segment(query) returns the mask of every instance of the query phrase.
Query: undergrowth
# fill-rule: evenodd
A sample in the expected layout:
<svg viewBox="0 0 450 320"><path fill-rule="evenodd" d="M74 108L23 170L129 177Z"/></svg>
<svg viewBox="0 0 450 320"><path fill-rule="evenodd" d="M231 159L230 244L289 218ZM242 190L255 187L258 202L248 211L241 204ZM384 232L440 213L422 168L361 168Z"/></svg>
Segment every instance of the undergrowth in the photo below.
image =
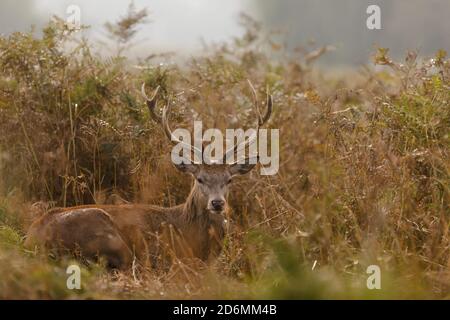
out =
<svg viewBox="0 0 450 320"><path fill-rule="evenodd" d="M67 29L62 21L55 19L38 36L34 33L15 33L0 38L0 298L403 298L449 298L450 286L449 224L450 170L450 64L444 51L437 51L435 58L423 58L411 51L402 62L391 61L387 49L379 49L374 56L374 64L336 78L332 73L315 68L314 62L327 48L311 48L299 56L276 58L266 49L281 50L256 22L243 15L242 21L247 30L244 36L228 43L210 47L183 66L157 63L152 56L137 62L127 59L125 44L134 34L118 27L133 30L147 15L140 11L125 17L128 24L109 25L112 34L119 37L120 51L108 58L95 53L96 47ZM172 126L191 127L194 119L204 120L204 127L228 128L236 126L249 127L253 126L252 97L246 86L247 79L251 80L261 99L268 87L274 98L274 113L268 127L280 129L280 172L273 176L260 176L256 170L233 185L231 197L232 227L226 239L223 253L214 264L202 271L177 266L168 272L108 273L100 265L82 266L82 290L67 290L65 270L72 260L57 261L23 249L22 242L28 226L42 208L94 203L114 203L126 201L167 206L181 203L189 191L189 178L177 173L170 163L170 146L159 126L151 122L139 90L144 81L148 89L159 86L165 100L172 102L174 111ZM367 290L368 265L379 265L382 271L382 290Z"/></svg>

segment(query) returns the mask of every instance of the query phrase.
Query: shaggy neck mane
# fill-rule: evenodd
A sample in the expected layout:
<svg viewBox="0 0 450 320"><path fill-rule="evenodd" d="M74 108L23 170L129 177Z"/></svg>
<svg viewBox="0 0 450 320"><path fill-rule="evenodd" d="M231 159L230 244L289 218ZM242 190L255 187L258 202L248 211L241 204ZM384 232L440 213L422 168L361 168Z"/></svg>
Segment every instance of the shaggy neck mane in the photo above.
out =
<svg viewBox="0 0 450 320"><path fill-rule="evenodd" d="M183 206L183 210L182 215L186 220L190 222L197 221L202 221L206 219L208 215L206 211L207 203L200 194L195 184L192 189Z"/></svg>

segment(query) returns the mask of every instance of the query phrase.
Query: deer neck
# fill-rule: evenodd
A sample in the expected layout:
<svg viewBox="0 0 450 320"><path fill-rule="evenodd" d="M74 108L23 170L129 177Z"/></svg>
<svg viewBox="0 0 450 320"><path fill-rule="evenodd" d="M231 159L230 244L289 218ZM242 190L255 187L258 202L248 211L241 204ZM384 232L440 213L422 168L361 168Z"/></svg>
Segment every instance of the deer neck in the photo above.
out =
<svg viewBox="0 0 450 320"><path fill-rule="evenodd" d="M207 208L207 199L200 193L195 184L187 198L183 208L183 216L189 221L193 222L197 221L199 222L205 220L209 215Z"/></svg>
<svg viewBox="0 0 450 320"><path fill-rule="evenodd" d="M224 224L225 220L223 216L219 214L210 213L207 209L207 201L194 186L183 207L182 218L184 222L180 224L181 230L191 247L193 255L205 261L211 256L216 256L221 252L222 246L222 241L225 233Z"/></svg>

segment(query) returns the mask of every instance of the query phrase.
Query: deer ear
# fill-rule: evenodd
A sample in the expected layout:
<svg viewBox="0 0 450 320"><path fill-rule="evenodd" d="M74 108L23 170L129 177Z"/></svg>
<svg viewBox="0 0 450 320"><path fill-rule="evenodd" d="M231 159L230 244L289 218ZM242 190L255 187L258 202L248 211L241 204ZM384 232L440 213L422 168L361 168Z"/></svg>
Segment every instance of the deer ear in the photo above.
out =
<svg viewBox="0 0 450 320"><path fill-rule="evenodd" d="M198 165L195 164L182 162L183 163L178 164L174 164L175 168L182 172L187 173L195 174L198 170Z"/></svg>
<svg viewBox="0 0 450 320"><path fill-rule="evenodd" d="M253 169L255 167L258 160L258 156L254 158L249 158L245 159L245 162L241 163L240 162L230 165L230 174L233 176L238 175L242 175L247 173Z"/></svg>

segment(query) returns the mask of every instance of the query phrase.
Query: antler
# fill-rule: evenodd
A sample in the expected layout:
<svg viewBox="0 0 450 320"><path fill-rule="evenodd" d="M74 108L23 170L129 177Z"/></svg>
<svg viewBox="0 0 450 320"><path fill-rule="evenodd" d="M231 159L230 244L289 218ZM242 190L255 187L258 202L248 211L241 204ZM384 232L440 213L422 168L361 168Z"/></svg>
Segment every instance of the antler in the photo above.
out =
<svg viewBox="0 0 450 320"><path fill-rule="evenodd" d="M159 116L155 111L157 104L157 97L160 87L158 86L153 93L152 98L148 98L145 92L145 83L143 83L141 90L143 96L149 109L150 114L154 121L162 125L166 137L174 144L181 144L187 147L192 153L202 156L203 154L202 150L195 147L195 146L179 140L173 135L169 125L168 116L171 111L171 107L170 103L163 107L162 116ZM257 125L256 133L252 136L242 143L236 145L225 152L223 158L223 163L226 163L227 159L239 149L245 148L255 142L259 135L260 128L269 120L272 113L272 107L273 105L272 96L267 92L266 105L266 111L263 117L258 104L256 91L249 79L248 83L252 92L254 106L256 110L258 120Z"/></svg>
<svg viewBox="0 0 450 320"><path fill-rule="evenodd" d="M142 85L141 89L141 93L146 101L146 103L150 112L150 114L154 121L159 122L157 123L162 123L162 119L157 113L156 115L155 109L157 105L157 101L156 97L159 91L160 87L160 86L157 87L152 96L152 98L148 98L145 91L145 81Z"/></svg>
<svg viewBox="0 0 450 320"><path fill-rule="evenodd" d="M164 105L162 112L162 116L159 116L155 111L157 104L157 96L160 86L156 88L152 98L148 98L145 92L145 83L143 83L141 88L141 92L145 100L150 112L150 114L154 121L162 125L165 134L168 139L174 144L181 144L185 146L192 152L201 156L203 151L194 146L185 142L181 141L173 135L169 125L168 116L171 111L171 106L169 101L165 107Z"/></svg>
<svg viewBox="0 0 450 320"><path fill-rule="evenodd" d="M245 141L243 143L237 144L232 148L228 149L225 153L223 159L223 163L226 163L229 157L234 154L238 150L244 148L244 149L248 146L255 142L255 141L259 135L259 131L262 126L268 121L271 115L272 111L273 102L272 97L267 91L266 104L266 113L262 117L258 104L256 91L250 80L247 80L248 83L252 92L253 98L253 103L256 110L257 116L258 117L256 133L251 137L250 137Z"/></svg>

